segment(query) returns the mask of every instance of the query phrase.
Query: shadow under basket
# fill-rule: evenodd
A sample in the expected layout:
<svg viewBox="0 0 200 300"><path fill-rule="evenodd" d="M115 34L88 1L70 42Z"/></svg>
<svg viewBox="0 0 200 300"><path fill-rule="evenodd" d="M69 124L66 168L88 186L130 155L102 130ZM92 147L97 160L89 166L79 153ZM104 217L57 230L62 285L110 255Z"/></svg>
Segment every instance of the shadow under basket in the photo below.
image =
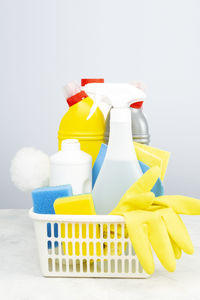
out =
<svg viewBox="0 0 200 300"><path fill-rule="evenodd" d="M43 276L50 277L100 277L123 278L145 278L150 277L144 271L136 256L127 232L123 217L119 216L101 215L59 215L37 214L31 209L28 215L33 219L37 242L39 254L41 270Z"/></svg>

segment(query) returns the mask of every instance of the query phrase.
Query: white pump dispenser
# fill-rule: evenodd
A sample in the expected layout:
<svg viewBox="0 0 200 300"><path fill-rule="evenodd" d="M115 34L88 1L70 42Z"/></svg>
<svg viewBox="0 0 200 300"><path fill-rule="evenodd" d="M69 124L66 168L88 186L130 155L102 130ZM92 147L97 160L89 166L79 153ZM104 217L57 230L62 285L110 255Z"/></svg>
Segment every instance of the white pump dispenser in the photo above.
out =
<svg viewBox="0 0 200 300"><path fill-rule="evenodd" d="M97 179L92 193L93 195L94 203L97 214L108 214L118 203L120 199L129 187L143 175L139 165L132 140L131 117L131 113L129 105L135 101L146 98L144 92L132 85L127 83L92 83L86 85L84 89L88 95L92 97L94 101L94 105L91 109L89 117L93 114L96 108L101 101L105 102L113 107L110 112L110 136L107 151L104 162Z"/></svg>

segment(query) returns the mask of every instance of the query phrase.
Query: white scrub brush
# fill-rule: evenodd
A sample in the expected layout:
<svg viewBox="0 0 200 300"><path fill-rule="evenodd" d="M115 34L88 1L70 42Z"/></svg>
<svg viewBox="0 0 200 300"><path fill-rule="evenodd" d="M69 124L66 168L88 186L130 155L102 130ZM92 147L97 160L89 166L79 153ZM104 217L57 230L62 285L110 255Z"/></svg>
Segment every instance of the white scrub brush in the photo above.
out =
<svg viewBox="0 0 200 300"><path fill-rule="evenodd" d="M30 147L25 147L18 151L15 156L11 163L11 167L10 170L11 174L11 178L13 182L20 190L25 191L30 191L37 188L49 185L49 180L50 166L49 159L48 155L41 151L37 149Z"/></svg>

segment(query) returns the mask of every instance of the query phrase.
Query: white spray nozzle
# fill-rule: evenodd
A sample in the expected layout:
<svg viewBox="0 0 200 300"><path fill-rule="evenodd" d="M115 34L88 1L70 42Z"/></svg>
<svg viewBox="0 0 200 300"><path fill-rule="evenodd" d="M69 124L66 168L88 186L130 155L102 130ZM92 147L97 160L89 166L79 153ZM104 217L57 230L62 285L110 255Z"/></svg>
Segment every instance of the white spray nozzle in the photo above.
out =
<svg viewBox="0 0 200 300"><path fill-rule="evenodd" d="M128 107L133 103L136 101L143 100L146 96L144 92L140 89L133 85L129 83L90 83L86 85L83 88L88 95L93 99L94 103L90 111L90 113L87 119L88 119L92 116L100 102L104 102L110 105L115 108L123 108Z"/></svg>

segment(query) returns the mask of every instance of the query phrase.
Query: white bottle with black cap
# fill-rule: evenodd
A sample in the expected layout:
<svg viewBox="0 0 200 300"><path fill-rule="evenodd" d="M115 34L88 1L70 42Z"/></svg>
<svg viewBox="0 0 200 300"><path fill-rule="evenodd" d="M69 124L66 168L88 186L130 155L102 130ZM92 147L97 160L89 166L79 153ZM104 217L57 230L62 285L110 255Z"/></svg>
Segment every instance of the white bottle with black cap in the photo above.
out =
<svg viewBox="0 0 200 300"><path fill-rule="evenodd" d="M73 196L74 195L89 193L92 191L92 157L88 154L80 150L80 144L78 140L74 139L67 139L62 141L62 150L56 153L50 157L50 186L56 186L70 184L72 187Z"/></svg>

